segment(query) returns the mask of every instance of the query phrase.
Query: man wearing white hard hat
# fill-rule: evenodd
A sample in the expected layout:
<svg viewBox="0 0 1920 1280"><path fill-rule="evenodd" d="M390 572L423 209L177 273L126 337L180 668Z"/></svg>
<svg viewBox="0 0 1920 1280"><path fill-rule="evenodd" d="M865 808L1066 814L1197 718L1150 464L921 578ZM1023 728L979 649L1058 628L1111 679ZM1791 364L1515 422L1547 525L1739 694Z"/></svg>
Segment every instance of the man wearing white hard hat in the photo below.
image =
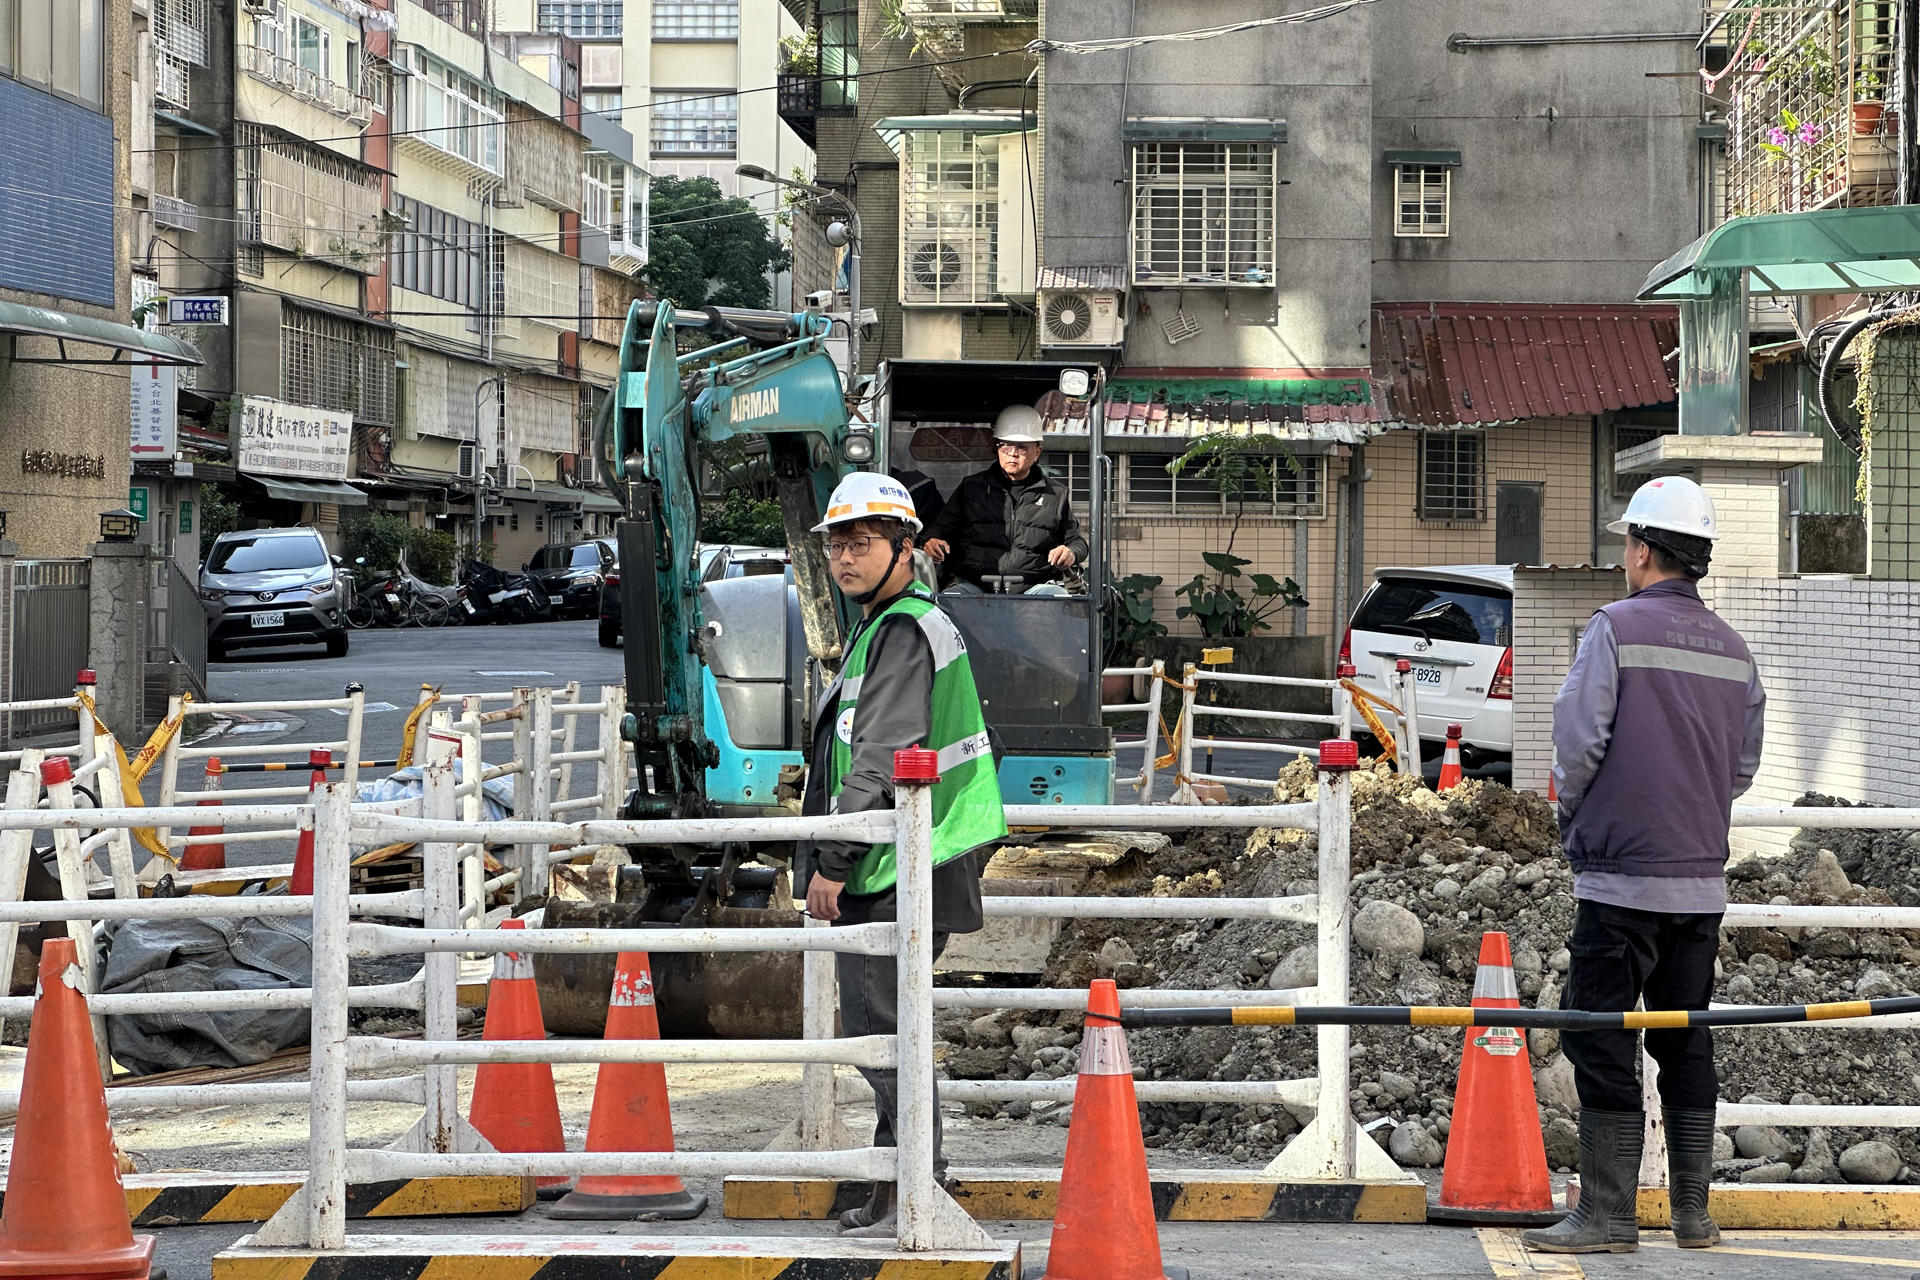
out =
<svg viewBox="0 0 1920 1280"><path fill-rule="evenodd" d="M1625 534L1623 559L1630 595L1594 614L1554 706L1555 779L1562 841L1574 874L1575 915L1563 1008L1594 1011L1703 1010L1710 1004L1725 894L1731 803L1750 786L1760 761L1765 697L1753 658L1741 636L1703 604L1695 584L1708 570L1717 529L1710 497L1689 479L1667 476L1641 486L1610 531ZM1527 1247L1546 1252L1630 1252L1637 1248L1636 1196L1644 1129L1635 1032L1611 1030L1562 1033L1580 1101L1581 1197L1566 1221L1522 1236ZM1647 1030L1645 1049L1656 1062L1666 1135L1673 1233L1680 1248L1709 1247L1721 1237L1707 1210L1718 1087L1709 1028Z"/></svg>
<svg viewBox="0 0 1920 1280"><path fill-rule="evenodd" d="M1029 406L1018 404L1003 409L995 421L996 464L961 480L928 530L925 548L931 558L967 589L1032 591L1036 589L1058 593L1057 579L1087 558L1088 545L1072 512L1066 485L1037 465L1043 448L1041 415Z"/></svg>
<svg viewBox="0 0 1920 1280"><path fill-rule="evenodd" d="M846 641L842 669L816 705L802 813L812 816L893 808L893 753L915 745L938 751L940 779L932 786L933 950L937 958L950 934L976 931L982 926L979 849L1007 833L993 752L964 643L956 627L914 581L911 552L922 527L907 489L893 477L861 472L847 476L832 493L825 518L812 530L823 537L830 572L839 590L863 610ZM797 877L811 916L844 925L896 919L896 846L818 840L802 847ZM895 957L837 954L842 1035L893 1035L897 1028ZM868 1204L840 1216L845 1234L889 1238L895 1234L894 1187L878 1183ZM875 1094L875 1146L896 1146L897 1072L860 1068ZM934 1139L936 1172L944 1168L937 1104Z"/></svg>

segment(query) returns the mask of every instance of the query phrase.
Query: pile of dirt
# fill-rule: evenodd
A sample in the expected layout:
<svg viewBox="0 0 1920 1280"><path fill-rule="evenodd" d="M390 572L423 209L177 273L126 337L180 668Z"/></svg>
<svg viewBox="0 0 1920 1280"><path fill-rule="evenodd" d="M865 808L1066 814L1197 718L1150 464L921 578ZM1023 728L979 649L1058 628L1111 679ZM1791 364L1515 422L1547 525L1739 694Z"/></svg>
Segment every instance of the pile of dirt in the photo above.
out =
<svg viewBox="0 0 1920 1280"><path fill-rule="evenodd" d="M1442 796L1380 764L1354 774L1352 1002L1465 1006L1470 1000L1483 932L1507 932L1523 1004L1557 1008L1568 965L1573 885L1548 803L1493 782L1469 780ZM1086 921L1063 928L1041 984L1075 988L1106 975L1123 987L1253 990L1311 985L1316 975L1313 928L1265 921ZM1724 1099L1848 1105L1902 1097L1920 1086L1920 1034L1825 1026L1719 1032L1716 1051ZM1790 1004L1907 992L1920 980L1920 936L1900 931L1735 929L1725 934L1718 961L1717 1001ZM1404 1165L1438 1165L1449 1133L1462 1034L1456 1030L1362 1027L1352 1032L1353 1114ZM1085 894L1255 897L1314 891L1318 850L1313 832L1261 830L1178 832L1170 849L1094 877ZM1748 859L1729 868L1730 896L1740 902L1920 903L1920 833L1807 831L1784 856ZM1722 1135L1720 1175L1755 1180L1839 1181L1847 1170L1904 1181L1908 1164L1920 1167L1920 1134L1749 1128ZM1207 1028L1133 1031L1128 1038L1138 1079L1238 1080L1305 1079L1316 1072L1312 1030ZM1076 1014L1005 1013L941 1018L947 1072L961 1078L1058 1079L1074 1073L1080 1021ZM1312 1116L1283 1106L1144 1105L1147 1145L1264 1163ZM1529 1046L1550 1162L1559 1169L1577 1167L1577 1095L1555 1031L1533 1032ZM1301 760L1281 773L1275 797L1283 803L1313 798L1313 765ZM1070 1107L980 1104L979 1114L1064 1124ZM1800 803L1843 803L1810 795Z"/></svg>

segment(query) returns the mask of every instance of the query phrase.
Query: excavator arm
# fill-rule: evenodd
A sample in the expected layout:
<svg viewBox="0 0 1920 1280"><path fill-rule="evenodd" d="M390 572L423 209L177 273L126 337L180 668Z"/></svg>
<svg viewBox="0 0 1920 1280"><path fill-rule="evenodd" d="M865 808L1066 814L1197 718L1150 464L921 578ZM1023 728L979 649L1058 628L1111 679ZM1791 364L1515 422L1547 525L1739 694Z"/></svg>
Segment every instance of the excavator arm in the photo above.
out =
<svg viewBox="0 0 1920 1280"><path fill-rule="evenodd" d="M635 745L642 769L633 817L701 816L708 812L704 773L718 758L703 724L702 672L708 624L701 613L697 545L701 520L701 449L745 436L764 439L776 482L809 654L824 667L838 666L844 629L819 541L809 533L843 472L849 420L838 370L825 348L827 320L815 314L712 309L688 312L657 303L635 303L622 338L620 379L600 428L600 451L627 510L620 529L628 710L622 731ZM718 341L682 356L677 337L679 330L701 330Z"/></svg>

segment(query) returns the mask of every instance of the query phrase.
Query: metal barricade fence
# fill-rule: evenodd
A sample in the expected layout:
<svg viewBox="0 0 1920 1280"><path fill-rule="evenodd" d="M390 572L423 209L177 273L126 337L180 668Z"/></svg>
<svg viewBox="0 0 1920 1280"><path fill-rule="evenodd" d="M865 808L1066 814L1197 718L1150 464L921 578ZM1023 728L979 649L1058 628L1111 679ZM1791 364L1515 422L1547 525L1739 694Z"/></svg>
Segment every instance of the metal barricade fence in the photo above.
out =
<svg viewBox="0 0 1920 1280"><path fill-rule="evenodd" d="M1271 788L1275 780L1196 772L1193 767L1193 748L1246 750L1286 756L1318 759L1317 748L1248 740L1226 740L1198 734L1198 717L1242 719L1323 726L1339 738L1351 738L1352 696L1338 680L1255 675L1205 669L1188 662L1183 668L1181 712L1176 766L1178 782L1172 802L1190 806L1198 801L1193 785L1196 781L1255 788ZM1260 710L1201 704L1198 694L1202 682L1281 688L1300 688L1327 691L1331 705L1329 713Z"/></svg>
<svg viewBox="0 0 1920 1280"><path fill-rule="evenodd" d="M1143 757L1140 771L1136 774L1115 778L1116 786L1130 786L1142 796L1144 802L1151 802L1158 755L1161 687L1165 680L1165 660L1156 659L1148 666L1104 669L1102 677L1150 677L1148 697L1144 702L1102 705L1102 715L1123 715L1144 713Z"/></svg>

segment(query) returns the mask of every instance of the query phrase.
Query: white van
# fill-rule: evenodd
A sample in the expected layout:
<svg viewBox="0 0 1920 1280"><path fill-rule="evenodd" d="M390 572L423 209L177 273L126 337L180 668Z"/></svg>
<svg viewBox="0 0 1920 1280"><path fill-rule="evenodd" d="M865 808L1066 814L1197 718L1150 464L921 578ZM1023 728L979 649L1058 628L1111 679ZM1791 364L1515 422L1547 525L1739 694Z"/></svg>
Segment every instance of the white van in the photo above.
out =
<svg viewBox="0 0 1920 1280"><path fill-rule="evenodd" d="M1380 568L1375 571L1375 583L1356 608L1340 649L1340 661L1356 667L1356 681L1366 690L1394 702L1393 676L1398 659L1408 659L1416 683L1423 758L1432 758L1443 746L1448 724L1461 724L1464 762L1470 767L1493 760L1512 759L1513 650L1512 566L1476 565Z"/></svg>

